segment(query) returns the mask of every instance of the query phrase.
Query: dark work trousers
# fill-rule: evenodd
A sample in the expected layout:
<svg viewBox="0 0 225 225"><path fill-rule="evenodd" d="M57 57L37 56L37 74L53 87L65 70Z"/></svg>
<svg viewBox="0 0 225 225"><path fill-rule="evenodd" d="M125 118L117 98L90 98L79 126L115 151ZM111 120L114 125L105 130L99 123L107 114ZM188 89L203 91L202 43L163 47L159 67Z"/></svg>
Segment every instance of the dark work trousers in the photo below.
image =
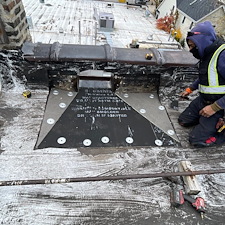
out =
<svg viewBox="0 0 225 225"><path fill-rule="evenodd" d="M203 100L201 96L198 96L197 98L193 100L190 104L180 115L178 120L180 124L182 124L187 127L194 126L191 132L190 131L189 140L191 144L192 144L200 142L205 142L208 138L213 137L217 138L216 143L216 144L220 144L224 142L225 142L225 135L222 131L222 133L218 133L216 127L217 121L218 123L219 118L223 118L224 114L224 110L221 110L217 112L213 115L207 118L200 115L199 116L199 111L207 105Z"/></svg>

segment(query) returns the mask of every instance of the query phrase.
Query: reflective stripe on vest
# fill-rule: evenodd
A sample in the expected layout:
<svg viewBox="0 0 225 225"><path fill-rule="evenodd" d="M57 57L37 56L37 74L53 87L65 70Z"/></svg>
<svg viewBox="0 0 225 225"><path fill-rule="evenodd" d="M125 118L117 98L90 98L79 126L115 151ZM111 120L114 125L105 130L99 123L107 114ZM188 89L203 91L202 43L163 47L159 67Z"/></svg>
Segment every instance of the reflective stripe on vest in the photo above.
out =
<svg viewBox="0 0 225 225"><path fill-rule="evenodd" d="M208 66L208 81L209 85L207 86L199 84L199 88L198 86L199 92L207 94L225 94L225 85L219 85L219 82L217 68L217 63L219 54L224 50L225 50L225 44L223 44L216 50L212 57Z"/></svg>

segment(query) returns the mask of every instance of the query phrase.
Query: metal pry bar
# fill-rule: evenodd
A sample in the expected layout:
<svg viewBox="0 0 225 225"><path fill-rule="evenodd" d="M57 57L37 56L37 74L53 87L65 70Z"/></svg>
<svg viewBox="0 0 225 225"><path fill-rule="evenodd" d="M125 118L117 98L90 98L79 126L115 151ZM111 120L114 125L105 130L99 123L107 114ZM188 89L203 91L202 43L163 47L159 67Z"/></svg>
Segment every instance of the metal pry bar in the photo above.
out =
<svg viewBox="0 0 225 225"><path fill-rule="evenodd" d="M191 176L205 174L212 174L225 173L225 169L218 169L216 170L201 170L197 171L177 172L164 172L160 173L144 174L123 175L113 176L107 176L91 177L87 177L67 178L45 179L27 180L18 180L4 181L0 181L0 186L8 186L23 185L27 185L48 184L66 183L79 182L92 182L96 181L117 180L137 179L152 178L161 177L182 176Z"/></svg>

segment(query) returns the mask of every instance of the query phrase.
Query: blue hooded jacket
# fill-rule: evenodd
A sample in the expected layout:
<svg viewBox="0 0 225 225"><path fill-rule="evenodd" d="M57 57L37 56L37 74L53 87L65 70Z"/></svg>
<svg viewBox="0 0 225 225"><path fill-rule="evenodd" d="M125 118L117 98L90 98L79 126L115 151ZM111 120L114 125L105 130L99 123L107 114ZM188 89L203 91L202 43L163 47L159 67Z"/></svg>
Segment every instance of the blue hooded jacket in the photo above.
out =
<svg viewBox="0 0 225 225"><path fill-rule="evenodd" d="M216 34L214 29L210 21L205 21L205 22L197 24L191 31L192 32L199 32L202 34L197 34L192 36L188 36L187 39L188 40L192 40L195 44L197 46L200 57L201 60L203 58L205 53L205 49L212 44L213 44L213 42L217 40ZM217 69L221 76L225 79L225 51L224 51L219 55ZM222 97L215 102L222 108L225 109L225 96ZM194 90L198 88L199 81L198 79L194 82L193 82L191 86Z"/></svg>

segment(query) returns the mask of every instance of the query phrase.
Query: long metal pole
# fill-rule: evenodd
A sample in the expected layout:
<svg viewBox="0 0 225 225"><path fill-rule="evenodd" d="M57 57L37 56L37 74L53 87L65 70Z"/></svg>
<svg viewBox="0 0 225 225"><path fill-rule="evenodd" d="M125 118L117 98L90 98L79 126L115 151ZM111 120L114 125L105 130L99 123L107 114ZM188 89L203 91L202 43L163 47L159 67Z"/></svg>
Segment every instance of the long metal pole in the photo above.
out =
<svg viewBox="0 0 225 225"><path fill-rule="evenodd" d="M97 21L95 21L95 46L97 42Z"/></svg>
<svg viewBox="0 0 225 225"><path fill-rule="evenodd" d="M23 185L27 185L48 184L64 183L81 182L92 182L96 181L117 180L137 179L150 178L162 177L183 176L191 176L205 174L214 174L225 173L225 169L219 169L215 170L201 170L197 171L177 172L167 172L148 174L139 174L127 175L109 176L89 177L68 178L64 178L46 179L25 180L18 180L4 181L0 181L0 186L8 186Z"/></svg>
<svg viewBox="0 0 225 225"><path fill-rule="evenodd" d="M81 46L81 21L79 19L78 23L79 33L79 43Z"/></svg>

